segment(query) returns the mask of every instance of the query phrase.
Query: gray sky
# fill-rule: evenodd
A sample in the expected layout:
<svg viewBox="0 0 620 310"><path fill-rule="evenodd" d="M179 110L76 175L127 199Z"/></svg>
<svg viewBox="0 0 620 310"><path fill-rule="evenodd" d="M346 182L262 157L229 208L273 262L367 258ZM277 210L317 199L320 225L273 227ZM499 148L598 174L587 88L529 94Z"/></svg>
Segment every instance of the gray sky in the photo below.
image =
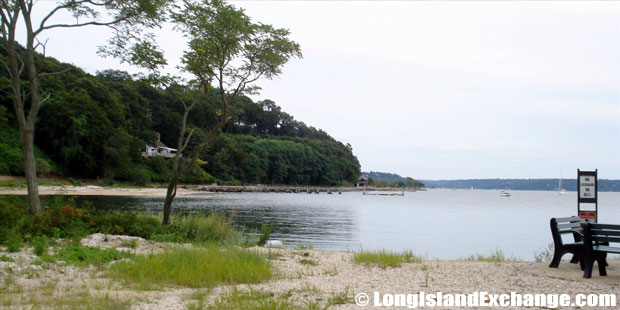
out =
<svg viewBox="0 0 620 310"><path fill-rule="evenodd" d="M264 89L253 99L271 99L297 119L326 131L340 141L351 144L364 170L391 172L420 179L576 177L576 169L599 169L599 178L620 179L620 2L532 1L479 2L381 1L232 1L256 21L290 29L292 39L300 43L305 58L288 63L278 79L258 83ZM104 29L89 28L77 30L50 32L47 54L62 61L74 63L89 72L111 68L136 71L113 60L96 56L96 46L104 43L107 35ZM183 38L168 29L160 32L162 44L170 60L178 59L184 47Z"/></svg>

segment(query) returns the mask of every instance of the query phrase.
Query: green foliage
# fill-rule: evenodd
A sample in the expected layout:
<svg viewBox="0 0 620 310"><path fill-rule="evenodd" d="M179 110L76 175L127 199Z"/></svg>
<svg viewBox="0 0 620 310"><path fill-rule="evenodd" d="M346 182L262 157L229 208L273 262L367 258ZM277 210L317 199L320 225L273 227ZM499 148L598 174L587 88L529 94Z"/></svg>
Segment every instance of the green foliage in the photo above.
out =
<svg viewBox="0 0 620 310"><path fill-rule="evenodd" d="M353 303L354 301L350 291L347 288L347 290L339 292L334 292L328 299L328 305L340 305L344 304Z"/></svg>
<svg viewBox="0 0 620 310"><path fill-rule="evenodd" d="M266 242L269 238L271 234L273 231L274 225L272 224L267 225L263 224L261 227L261 234L258 242L258 246L264 246Z"/></svg>
<svg viewBox="0 0 620 310"><path fill-rule="evenodd" d="M410 251L406 251L401 253L397 253L384 250L378 251L361 251L354 254L353 259L355 263L361 264L369 266L376 266L383 269L387 267L400 267L404 263L417 263L421 262L421 258L417 257Z"/></svg>
<svg viewBox="0 0 620 310"><path fill-rule="evenodd" d="M221 247L213 245L204 245L206 246L189 248L183 247L175 247L166 249L164 253L145 256L136 256L130 261L122 261L111 266L110 273L111 277L133 283L144 289L160 289L165 286L176 285L191 287L213 287L221 283L229 284L250 283L259 283L270 279L273 275L267 260L263 257L253 252L235 247Z"/></svg>
<svg viewBox="0 0 620 310"><path fill-rule="evenodd" d="M37 252L37 247L46 248L49 244L49 238L59 238L78 239L88 234L97 232L112 234L136 236L157 241L202 243L209 242L224 244L246 245L248 241L241 232L234 228L231 218L222 214L212 213L207 216L199 215L180 216L173 218L171 225L162 226L160 217L135 212L103 211L96 210L86 203L78 207L74 199L56 195L38 216L28 214L25 202L14 196L1 196L0 201L0 244L9 244L19 252L24 238L29 239Z"/></svg>
<svg viewBox="0 0 620 310"><path fill-rule="evenodd" d="M33 246L34 251L35 255L40 256L46 255L49 245L49 239L45 236L38 236L34 238L33 238L31 242L31 246Z"/></svg>
<svg viewBox="0 0 620 310"><path fill-rule="evenodd" d="M56 254L56 259L80 266L86 267L90 265L97 266L101 266L110 262L113 261L131 257L131 254L113 249L101 249L93 247L88 247L76 245L71 245L62 249Z"/></svg>
<svg viewBox="0 0 620 310"><path fill-rule="evenodd" d="M35 139L38 173L43 174L58 173L74 177L99 178L107 182L122 181L144 186L152 182L167 182L171 175L171 161L158 157L143 159L140 153L146 145L155 143L155 132L161 133L161 141L175 148L183 109L176 97L152 83L151 79L136 79L123 71L105 70L93 76L74 66L46 57L42 72L64 71L57 74L42 76L40 83L41 93L51 94L39 112ZM241 92L234 96L234 90L225 90L230 100L228 111L231 120L221 130L228 135L216 137L201 154L202 163L195 165L181 180L187 183L219 183L238 186L244 183L330 185L353 184L359 176L360 165L350 146L337 141L324 132L294 119L271 100L254 102ZM261 75L269 79L279 74L284 64L291 58L301 56L298 44L288 39L289 31L253 22L243 11L220 1L189 1L189 5L175 18L190 39L190 46L183 58L184 70L201 77L221 61L221 57L250 60L255 66L237 66L244 61L232 61L226 71L229 82L250 73L250 80ZM0 144L0 173L19 175L23 174L23 164L16 122L7 111L12 107L8 97L0 97L0 120ZM210 88L194 108L188 120L188 128L196 129L184 155L199 145L207 130L216 125L223 108L220 89ZM179 97L191 100L197 97L196 85L189 84L171 86ZM223 54L204 55L204 51L212 51L218 43L231 51ZM130 54L136 52L157 56L142 47L128 50ZM257 89L250 84L245 91L252 93ZM7 73L0 69L0 78L7 79ZM121 56L119 50L114 50L113 56ZM202 14L205 19L192 18Z"/></svg>
<svg viewBox="0 0 620 310"><path fill-rule="evenodd" d="M236 289L234 289L227 294L220 297L211 305L206 309L229 310L288 310L299 309L295 305L288 300L285 296L278 297L271 293L263 292L252 290L248 292L242 292Z"/></svg>
<svg viewBox="0 0 620 310"><path fill-rule="evenodd" d="M20 251L22 246L23 246L23 240L21 236L15 233L11 232L6 238L7 251L11 253Z"/></svg>
<svg viewBox="0 0 620 310"><path fill-rule="evenodd" d="M235 235L239 234L232 225L232 218L226 216L221 214L212 213L208 216L196 215L190 215L186 217L182 217L173 219L172 223L168 229L168 233L174 234L175 241L192 242L208 242L225 243L230 240L235 240L239 239Z"/></svg>
<svg viewBox="0 0 620 310"><path fill-rule="evenodd" d="M499 263L504 262L519 261L519 259L514 257L506 257L501 249L497 249L493 252L488 253L490 254L475 254L462 259L462 260L469 261L488 262Z"/></svg>
<svg viewBox="0 0 620 310"><path fill-rule="evenodd" d="M82 182L78 180L74 179L70 177L69 176L68 181L74 186L82 186Z"/></svg>
<svg viewBox="0 0 620 310"><path fill-rule="evenodd" d="M4 255L0 255L0 261L5 262L13 262L16 261L12 258L8 256Z"/></svg>
<svg viewBox="0 0 620 310"><path fill-rule="evenodd" d="M234 135L222 134L209 143L201 158L207 163L203 166L220 180L241 180L245 183L274 184L316 185L340 185L344 182L355 183L359 175L359 162L342 144L334 140L293 137Z"/></svg>

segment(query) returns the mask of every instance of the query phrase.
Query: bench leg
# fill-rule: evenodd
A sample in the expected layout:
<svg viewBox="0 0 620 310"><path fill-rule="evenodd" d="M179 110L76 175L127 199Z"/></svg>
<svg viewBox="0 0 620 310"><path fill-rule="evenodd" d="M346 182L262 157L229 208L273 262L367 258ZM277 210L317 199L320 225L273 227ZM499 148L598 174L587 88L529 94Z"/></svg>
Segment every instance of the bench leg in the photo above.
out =
<svg viewBox="0 0 620 310"><path fill-rule="evenodd" d="M594 260L594 258L589 256L587 256L585 257L584 268L584 273L583 278L591 278Z"/></svg>
<svg viewBox="0 0 620 310"><path fill-rule="evenodd" d="M607 276L606 269L607 264L606 259L607 253L604 252L596 255L597 258L596 258L599 270L599 275L602 276Z"/></svg>
<svg viewBox="0 0 620 310"><path fill-rule="evenodd" d="M556 268L558 267L562 257L562 256L567 253L563 251L560 251L556 249L556 251L554 251L554 255L552 261L549 266L551 268Z"/></svg>
<svg viewBox="0 0 620 310"><path fill-rule="evenodd" d="M579 262L580 262L579 258L577 254L573 254L573 256L571 260L570 259L570 263L575 264Z"/></svg>

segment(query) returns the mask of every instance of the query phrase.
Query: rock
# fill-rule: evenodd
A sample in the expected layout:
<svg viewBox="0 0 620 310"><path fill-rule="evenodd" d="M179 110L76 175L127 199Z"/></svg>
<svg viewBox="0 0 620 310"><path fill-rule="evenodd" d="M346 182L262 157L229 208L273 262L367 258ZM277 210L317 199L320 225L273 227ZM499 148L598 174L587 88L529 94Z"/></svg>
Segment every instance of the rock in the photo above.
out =
<svg viewBox="0 0 620 310"><path fill-rule="evenodd" d="M281 248L283 247L283 243L279 240L267 240L264 246L264 247L269 248Z"/></svg>

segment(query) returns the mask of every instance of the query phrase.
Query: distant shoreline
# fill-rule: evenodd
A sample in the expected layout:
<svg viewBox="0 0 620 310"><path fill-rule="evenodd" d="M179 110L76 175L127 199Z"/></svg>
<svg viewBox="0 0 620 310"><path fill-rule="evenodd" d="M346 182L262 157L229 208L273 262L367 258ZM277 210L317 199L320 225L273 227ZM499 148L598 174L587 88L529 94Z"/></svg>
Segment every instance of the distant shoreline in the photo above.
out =
<svg viewBox="0 0 620 310"><path fill-rule="evenodd" d="M177 190L177 196L183 196L210 193L230 193L253 192L298 193L307 194L305 193L337 194L340 192L362 192L364 188L346 187L329 187L307 186L234 186L208 185L187 185L180 185ZM165 197L167 189L163 187L158 188L142 187L104 187L95 185L77 186L64 185L62 186L53 186L39 185L39 195L55 195L60 194L76 196L87 195L116 196L144 196ZM0 195L27 195L27 188L20 188L0 187ZM367 188L367 191L401 191L410 192L417 191L425 189Z"/></svg>

